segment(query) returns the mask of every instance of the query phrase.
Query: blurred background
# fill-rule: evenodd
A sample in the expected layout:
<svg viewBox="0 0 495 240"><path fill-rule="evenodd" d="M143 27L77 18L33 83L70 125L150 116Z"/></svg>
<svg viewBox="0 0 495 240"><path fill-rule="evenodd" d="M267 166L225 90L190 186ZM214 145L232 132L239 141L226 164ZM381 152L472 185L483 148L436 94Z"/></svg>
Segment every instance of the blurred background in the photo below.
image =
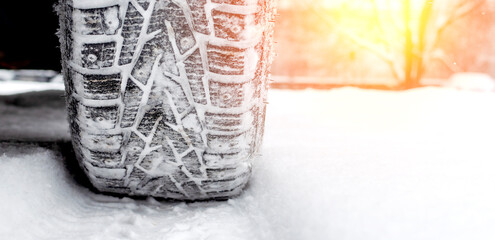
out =
<svg viewBox="0 0 495 240"><path fill-rule="evenodd" d="M324 88L349 85L369 88L392 89L406 89L426 85L446 85L457 74L457 82L468 81L475 85L490 85L495 74L495 45L491 40L495 35L495 0L282 0L278 0L278 13L275 34L275 60L272 68L273 86L283 88L303 88L307 87ZM30 1L28 6L23 1L10 1L0 6L0 27L2 31L0 39L0 69L40 69L60 71L60 57L56 33L58 25L57 17L53 9L56 0Z"/></svg>

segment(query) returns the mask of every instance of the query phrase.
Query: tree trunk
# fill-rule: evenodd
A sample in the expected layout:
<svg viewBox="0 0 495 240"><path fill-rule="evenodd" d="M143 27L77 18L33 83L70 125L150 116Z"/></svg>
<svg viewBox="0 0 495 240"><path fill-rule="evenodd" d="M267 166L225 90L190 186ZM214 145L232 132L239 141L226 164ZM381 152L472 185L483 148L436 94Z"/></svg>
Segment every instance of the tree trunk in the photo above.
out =
<svg viewBox="0 0 495 240"><path fill-rule="evenodd" d="M403 7L405 33L404 54L404 58L405 63L404 70L404 87L407 89L415 87L416 83L413 74L413 62L414 64L413 48L414 48L410 23L411 19L411 9L410 0L404 0Z"/></svg>
<svg viewBox="0 0 495 240"><path fill-rule="evenodd" d="M417 87L420 85L420 80L422 79L425 67L424 64L425 51L427 39L427 30L431 15L432 9L435 0L425 0L420 17L419 27L418 32L418 45L415 57L415 68L414 81Z"/></svg>

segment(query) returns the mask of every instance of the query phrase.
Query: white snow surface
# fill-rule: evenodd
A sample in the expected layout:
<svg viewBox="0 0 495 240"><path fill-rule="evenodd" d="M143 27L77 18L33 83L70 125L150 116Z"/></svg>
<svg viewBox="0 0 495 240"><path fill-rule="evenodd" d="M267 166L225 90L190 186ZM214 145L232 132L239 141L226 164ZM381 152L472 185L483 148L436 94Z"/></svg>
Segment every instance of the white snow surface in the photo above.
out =
<svg viewBox="0 0 495 240"><path fill-rule="evenodd" d="M55 82L34 82L28 81L10 80L5 81L0 81L0 95L7 95L23 93L33 91L58 90L64 90L64 83L59 81Z"/></svg>
<svg viewBox="0 0 495 240"><path fill-rule="evenodd" d="M402 92L391 92L343 88L327 91L271 91L262 156L255 161L252 178L248 187L242 195L229 201L185 203L112 197L94 193L75 183L63 164L58 152L33 145L0 143L0 239L165 239L169 240L202 239L336 239L340 240L353 239L450 239L493 239L495 235L495 150L495 94L457 91L453 89L425 88Z"/></svg>
<svg viewBox="0 0 495 240"><path fill-rule="evenodd" d="M452 75L448 81L446 85L449 87L455 88L461 90L479 91L486 92L493 92L495 89L495 81L490 75L482 73L470 72L464 72L458 73Z"/></svg>

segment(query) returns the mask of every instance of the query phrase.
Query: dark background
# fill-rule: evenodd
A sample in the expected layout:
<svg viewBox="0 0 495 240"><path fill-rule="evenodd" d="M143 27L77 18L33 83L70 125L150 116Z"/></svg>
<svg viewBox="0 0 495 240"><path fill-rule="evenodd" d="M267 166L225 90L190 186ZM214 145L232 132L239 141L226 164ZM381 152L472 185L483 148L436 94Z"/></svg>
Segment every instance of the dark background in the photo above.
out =
<svg viewBox="0 0 495 240"><path fill-rule="evenodd" d="M59 43L56 34L58 27L58 17L53 7L58 0L38 0L22 1L20 0L8 1L3 0L0 5L0 69L50 69L60 71L60 51L58 47Z"/></svg>

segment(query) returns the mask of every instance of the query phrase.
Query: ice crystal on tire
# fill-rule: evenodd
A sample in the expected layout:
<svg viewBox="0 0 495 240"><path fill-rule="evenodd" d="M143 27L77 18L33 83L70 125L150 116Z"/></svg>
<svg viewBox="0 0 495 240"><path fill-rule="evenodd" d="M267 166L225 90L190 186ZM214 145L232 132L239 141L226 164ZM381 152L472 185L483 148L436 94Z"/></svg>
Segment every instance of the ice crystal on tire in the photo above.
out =
<svg viewBox="0 0 495 240"><path fill-rule="evenodd" d="M78 161L95 187L102 191L133 195L147 195L172 199L191 200L225 198L239 194L249 179L252 159L261 142L265 112L266 84L270 60L273 13L272 0L144 0L102 1L60 0L59 8L60 22L60 37L67 91L67 100L74 147Z"/></svg>

